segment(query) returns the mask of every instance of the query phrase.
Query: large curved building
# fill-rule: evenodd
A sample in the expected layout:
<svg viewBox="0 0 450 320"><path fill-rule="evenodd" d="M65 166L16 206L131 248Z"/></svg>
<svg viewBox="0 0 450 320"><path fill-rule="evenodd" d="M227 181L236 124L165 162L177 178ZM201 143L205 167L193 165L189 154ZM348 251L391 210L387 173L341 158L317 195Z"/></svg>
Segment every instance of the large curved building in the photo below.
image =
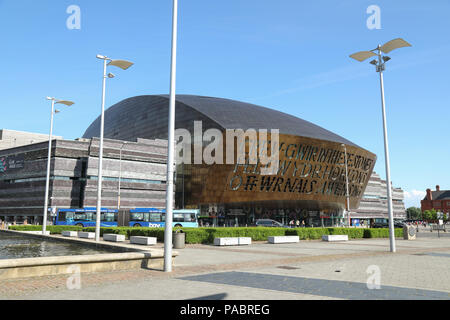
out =
<svg viewBox="0 0 450 320"><path fill-rule="evenodd" d="M237 220L242 224L251 223L258 218L270 218L286 222L292 219L300 219L311 225L326 225L335 224L341 217L346 202L347 176L351 208L357 208L375 165L376 156L372 153L338 135L302 119L271 109L242 102L219 98L185 95L178 95L176 105L176 129L185 129L194 136L200 122L202 133L213 128L221 132L225 138L227 131L241 129L246 132L253 130L279 130L279 168L275 175L261 175L262 164L250 162L248 158L240 164L227 164L223 154L223 163L210 165L203 162L195 164L177 163L177 185L176 205L180 207L201 208L202 214L220 218L224 221L231 219ZM169 95L154 95L129 98L109 108L105 113L105 138L134 141L138 138L151 139L167 139L168 123ZM85 131L84 138L98 137L100 132L100 117ZM234 160L238 160L238 148L235 148ZM271 144L272 135L269 135L267 145ZM246 144L247 157L250 145ZM207 145L202 138L203 148ZM223 138L223 143L231 140Z"/></svg>

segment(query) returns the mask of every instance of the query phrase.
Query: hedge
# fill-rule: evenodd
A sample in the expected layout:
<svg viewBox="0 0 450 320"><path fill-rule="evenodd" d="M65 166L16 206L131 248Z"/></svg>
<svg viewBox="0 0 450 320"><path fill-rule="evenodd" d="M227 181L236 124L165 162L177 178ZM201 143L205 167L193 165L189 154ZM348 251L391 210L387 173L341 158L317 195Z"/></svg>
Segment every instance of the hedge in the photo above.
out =
<svg viewBox="0 0 450 320"><path fill-rule="evenodd" d="M46 230L50 232L50 234L60 234L64 231L83 231L83 227L69 226L48 226L47 225ZM20 226L9 226L8 230L19 231L42 231L42 226L34 225L22 225Z"/></svg>
<svg viewBox="0 0 450 320"><path fill-rule="evenodd" d="M266 241L269 236L298 235L301 240L317 240L321 239L323 235L348 235L350 239L377 238L389 238L389 229L370 229L348 228L294 228L290 229L284 228L271 228L259 227L247 228L244 227L240 228L181 228L186 235L186 244L212 244L215 238L224 237L250 237L254 241ZM156 237L160 243L164 241L164 228L143 228L121 227L110 228L101 228L100 232L102 237L105 234L120 234L125 235L128 239L132 236L139 236ZM59 234L63 231L76 231L95 232L95 227L91 227L85 228L73 226L48 226L47 229L52 234ZM42 226L11 226L9 230L26 231L42 231ZM403 229L395 229L395 237L403 237Z"/></svg>

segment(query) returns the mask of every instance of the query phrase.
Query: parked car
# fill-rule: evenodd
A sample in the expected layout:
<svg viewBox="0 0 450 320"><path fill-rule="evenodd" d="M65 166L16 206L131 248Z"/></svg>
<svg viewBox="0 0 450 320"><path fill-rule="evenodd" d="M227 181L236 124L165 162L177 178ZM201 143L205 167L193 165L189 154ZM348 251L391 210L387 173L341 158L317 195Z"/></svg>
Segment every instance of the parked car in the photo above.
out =
<svg viewBox="0 0 450 320"><path fill-rule="evenodd" d="M260 219L256 221L256 226L259 227L279 227L283 228L284 227L288 227L277 221L269 219Z"/></svg>
<svg viewBox="0 0 450 320"><path fill-rule="evenodd" d="M372 227L373 228L389 228L389 223L387 222L375 222ZM405 223L398 221L394 221L394 228L402 228L404 227Z"/></svg>

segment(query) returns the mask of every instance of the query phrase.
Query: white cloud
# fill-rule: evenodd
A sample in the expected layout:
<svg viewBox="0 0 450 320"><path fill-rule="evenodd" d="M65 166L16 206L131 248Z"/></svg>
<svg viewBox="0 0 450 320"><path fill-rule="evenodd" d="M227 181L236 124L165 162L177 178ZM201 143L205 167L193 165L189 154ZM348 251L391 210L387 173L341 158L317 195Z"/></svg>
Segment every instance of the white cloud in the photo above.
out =
<svg viewBox="0 0 450 320"><path fill-rule="evenodd" d="M418 190L412 190L410 191L404 191L405 204L406 208L413 207L421 207L421 200L423 200L426 195L426 192Z"/></svg>

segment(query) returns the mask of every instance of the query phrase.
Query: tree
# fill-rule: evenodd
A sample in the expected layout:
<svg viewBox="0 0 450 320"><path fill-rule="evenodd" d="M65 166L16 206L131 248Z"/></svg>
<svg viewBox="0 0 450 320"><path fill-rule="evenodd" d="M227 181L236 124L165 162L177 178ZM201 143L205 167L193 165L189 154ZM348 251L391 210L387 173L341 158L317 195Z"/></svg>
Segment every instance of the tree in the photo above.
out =
<svg viewBox="0 0 450 320"><path fill-rule="evenodd" d="M423 215L423 219L427 221L435 220L439 219L437 217L437 211L434 209L430 210L428 210L424 211Z"/></svg>
<svg viewBox="0 0 450 320"><path fill-rule="evenodd" d="M415 207L411 207L406 210L407 211L407 215L408 219L413 220L420 220L422 217L422 212L420 208Z"/></svg>

